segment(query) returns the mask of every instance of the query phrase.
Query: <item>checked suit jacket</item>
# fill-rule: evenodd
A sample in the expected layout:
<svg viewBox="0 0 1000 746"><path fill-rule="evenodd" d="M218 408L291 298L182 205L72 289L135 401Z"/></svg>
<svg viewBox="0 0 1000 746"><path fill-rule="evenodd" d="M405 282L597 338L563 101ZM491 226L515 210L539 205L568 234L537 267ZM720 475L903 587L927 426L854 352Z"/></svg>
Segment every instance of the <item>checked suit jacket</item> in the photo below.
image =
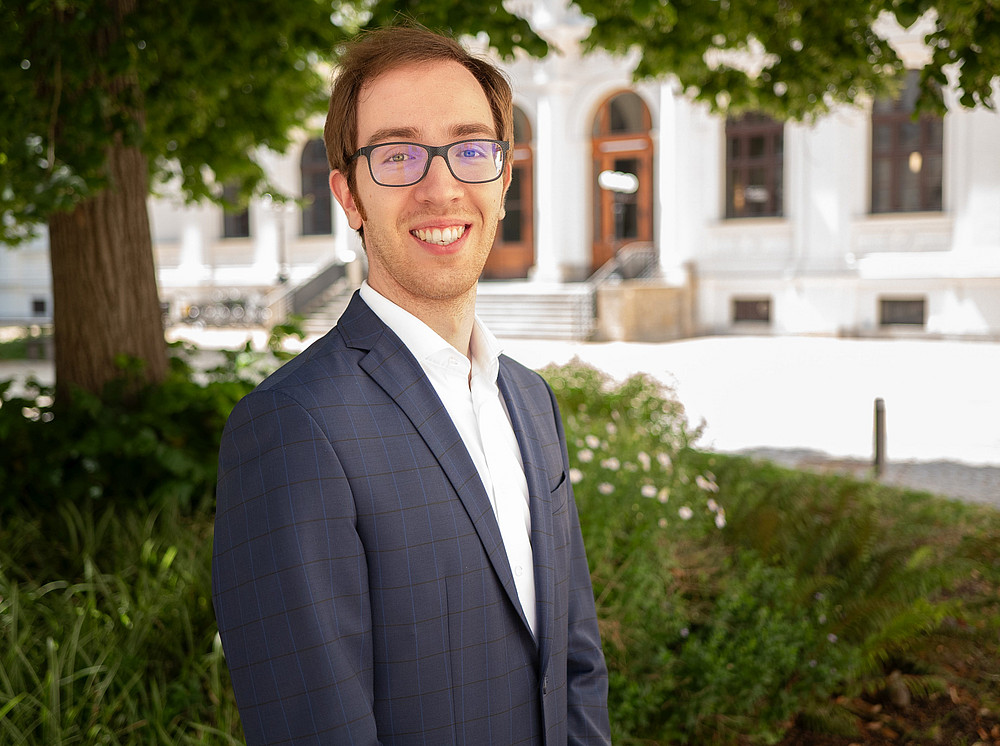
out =
<svg viewBox="0 0 1000 746"><path fill-rule="evenodd" d="M476 468L448 414L419 365L399 339L356 294L336 327L244 398L229 417L220 452L213 564L213 602L248 744L608 744L607 680L588 569L570 482L562 425L552 392L541 377L502 355L499 380L523 459L529 492L537 610L537 640L531 633L518 599L496 519Z"/></svg>

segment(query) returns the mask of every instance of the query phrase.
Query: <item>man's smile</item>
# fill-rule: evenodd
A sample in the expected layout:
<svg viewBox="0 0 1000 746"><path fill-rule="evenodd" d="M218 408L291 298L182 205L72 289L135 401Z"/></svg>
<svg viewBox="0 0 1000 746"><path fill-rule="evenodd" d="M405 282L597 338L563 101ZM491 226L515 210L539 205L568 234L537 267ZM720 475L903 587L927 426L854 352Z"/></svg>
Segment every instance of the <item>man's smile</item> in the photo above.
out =
<svg viewBox="0 0 1000 746"><path fill-rule="evenodd" d="M466 231L468 225L459 225L440 228L414 229L410 233L422 241L442 246L453 243L462 237Z"/></svg>

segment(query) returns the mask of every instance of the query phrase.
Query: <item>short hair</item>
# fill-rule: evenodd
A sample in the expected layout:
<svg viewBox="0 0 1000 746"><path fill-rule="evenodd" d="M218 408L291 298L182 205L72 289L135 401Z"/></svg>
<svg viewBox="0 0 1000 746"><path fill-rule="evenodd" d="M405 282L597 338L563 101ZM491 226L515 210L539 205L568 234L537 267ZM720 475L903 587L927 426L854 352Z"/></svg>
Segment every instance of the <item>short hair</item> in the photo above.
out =
<svg viewBox="0 0 1000 746"><path fill-rule="evenodd" d="M397 68L421 62L440 61L454 61L466 68L480 84L489 103L498 139L507 141L513 147L513 110L511 86L503 73L489 61L472 55L455 40L416 26L391 26L364 32L354 39L340 58L332 89L324 132L324 138L329 166L346 174L349 188L354 194L356 185L354 170L348 168L350 159L357 149L357 105L362 88L378 77Z"/></svg>

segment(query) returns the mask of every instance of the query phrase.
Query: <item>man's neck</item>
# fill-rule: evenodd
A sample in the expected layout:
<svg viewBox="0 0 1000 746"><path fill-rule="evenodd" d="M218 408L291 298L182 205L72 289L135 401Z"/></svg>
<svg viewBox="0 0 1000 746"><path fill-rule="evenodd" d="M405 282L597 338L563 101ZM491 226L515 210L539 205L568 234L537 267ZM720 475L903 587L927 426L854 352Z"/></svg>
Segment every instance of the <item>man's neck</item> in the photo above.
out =
<svg viewBox="0 0 1000 746"><path fill-rule="evenodd" d="M471 357L470 342L475 319L476 284L466 294L457 297L444 299L431 299L419 297L404 293L387 292L378 287L372 286L379 293L420 320L466 357Z"/></svg>

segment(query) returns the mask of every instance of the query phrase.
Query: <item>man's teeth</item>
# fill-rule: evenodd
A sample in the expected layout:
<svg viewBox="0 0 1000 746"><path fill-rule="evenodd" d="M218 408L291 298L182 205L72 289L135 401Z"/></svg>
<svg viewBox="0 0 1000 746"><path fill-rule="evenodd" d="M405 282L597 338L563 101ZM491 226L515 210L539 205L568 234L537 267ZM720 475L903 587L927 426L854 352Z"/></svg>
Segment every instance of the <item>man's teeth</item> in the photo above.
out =
<svg viewBox="0 0 1000 746"><path fill-rule="evenodd" d="M446 245L454 242L461 238L467 227L463 226L454 226L445 228L417 229L412 232L417 238L425 242L441 245Z"/></svg>

